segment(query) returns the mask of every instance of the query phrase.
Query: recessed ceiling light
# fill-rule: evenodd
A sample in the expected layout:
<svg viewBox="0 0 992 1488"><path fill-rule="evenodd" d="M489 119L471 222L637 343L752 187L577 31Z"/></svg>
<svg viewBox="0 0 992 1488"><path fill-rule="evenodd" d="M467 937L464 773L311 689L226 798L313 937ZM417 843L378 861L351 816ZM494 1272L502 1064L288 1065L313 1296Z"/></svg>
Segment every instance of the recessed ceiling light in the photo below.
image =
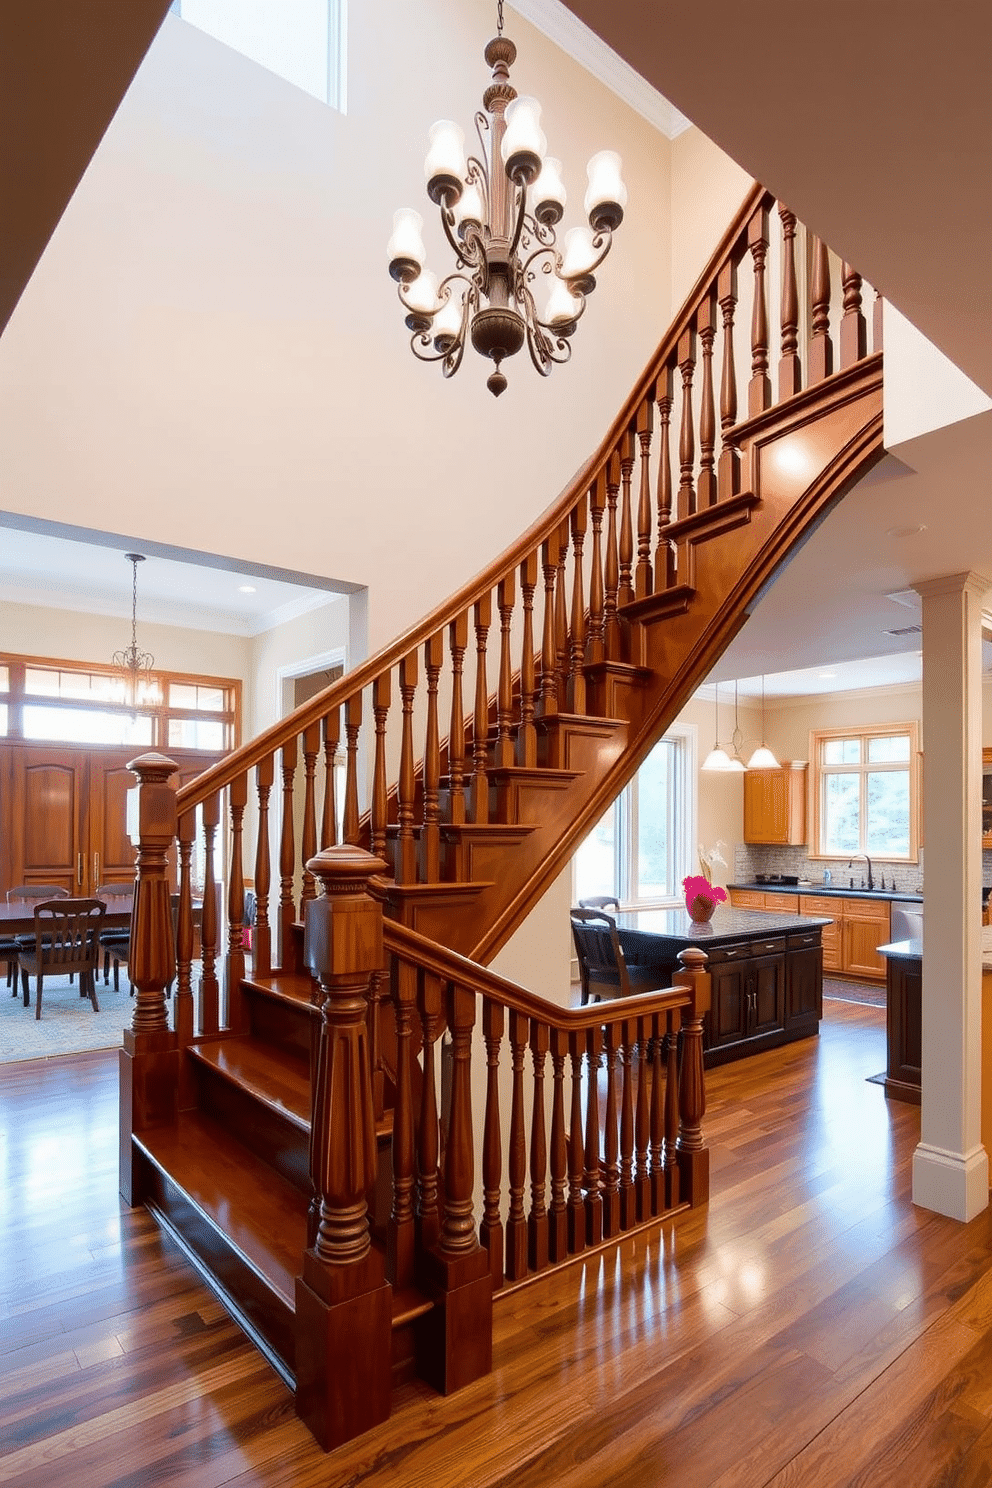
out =
<svg viewBox="0 0 992 1488"><path fill-rule="evenodd" d="M239 585L239 592L247 594L256 593L256 586L248 584Z"/></svg>
<svg viewBox="0 0 992 1488"><path fill-rule="evenodd" d="M886 536L895 539L905 539L922 533L927 530L926 524L917 524L901 527L895 527L887 530Z"/></svg>

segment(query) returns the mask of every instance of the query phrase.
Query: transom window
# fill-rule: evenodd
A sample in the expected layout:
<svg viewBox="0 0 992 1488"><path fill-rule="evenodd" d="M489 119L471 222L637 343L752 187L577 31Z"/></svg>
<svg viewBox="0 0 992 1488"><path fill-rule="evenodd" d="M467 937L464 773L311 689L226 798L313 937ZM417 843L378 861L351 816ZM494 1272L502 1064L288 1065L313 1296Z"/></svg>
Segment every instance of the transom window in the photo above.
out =
<svg viewBox="0 0 992 1488"><path fill-rule="evenodd" d="M575 898L580 899L602 895L614 895L624 904L661 904L682 902L682 880L690 870L691 844L694 840L694 730L673 728L654 748L634 778L581 845L575 857Z"/></svg>
<svg viewBox="0 0 992 1488"><path fill-rule="evenodd" d="M916 861L918 837L919 759L916 723L867 729L818 731L811 734L810 758L813 764L814 811L816 826L816 855L822 857L849 857L857 853L889 860Z"/></svg>
<svg viewBox="0 0 992 1488"><path fill-rule="evenodd" d="M343 113L346 109L346 0L253 0L172 0L171 12L251 60Z"/></svg>
<svg viewBox="0 0 992 1488"><path fill-rule="evenodd" d="M33 741L186 749L220 753L237 747L240 735L240 681L233 679L193 676L156 671L143 684L134 709L129 705L122 680L114 667L12 656L0 657L0 737Z"/></svg>

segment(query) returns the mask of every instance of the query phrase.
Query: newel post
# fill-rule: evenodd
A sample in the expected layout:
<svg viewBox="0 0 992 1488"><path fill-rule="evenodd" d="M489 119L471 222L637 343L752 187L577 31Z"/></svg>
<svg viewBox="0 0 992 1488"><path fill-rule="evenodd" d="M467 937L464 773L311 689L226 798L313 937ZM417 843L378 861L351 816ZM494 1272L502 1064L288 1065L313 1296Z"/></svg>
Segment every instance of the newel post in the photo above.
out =
<svg viewBox="0 0 992 1488"><path fill-rule="evenodd" d="M137 994L130 1028L125 1030L119 1058L120 1082L120 1192L128 1203L138 1202L132 1135L146 1129L175 1122L178 1105L179 1052L177 1036L169 1029L165 990L175 977L176 966L168 860L168 853L175 840L177 827L176 792L168 781L178 768L174 761L160 754L150 752L133 760L127 767L138 778L138 846L135 889L130 936L129 975Z"/></svg>
<svg viewBox="0 0 992 1488"><path fill-rule="evenodd" d="M389 1418L391 1384L392 1288L385 1280L383 1255L371 1245L367 1200L376 1180L377 1155L368 1012L370 977L383 968L382 905L368 892L371 877L388 872L388 864L359 848L348 845L327 848L306 864L321 888L320 896L307 904L304 959L320 985L321 1025L312 1103L310 1168L318 1209L316 1234L303 1259L303 1273L296 1282L296 1410L326 1451L330 1450Z"/></svg>
<svg viewBox="0 0 992 1488"><path fill-rule="evenodd" d="M691 1008L682 1010L682 1053L679 1086L679 1126L676 1146L681 1195L694 1207L708 1201L709 1193L709 1150L703 1145L702 1120L705 1110L705 1088L703 1058L703 1017L710 1007L711 979L706 969L707 955L698 948L690 947L679 953L678 959L684 969L674 974L674 984L692 988L693 1000Z"/></svg>

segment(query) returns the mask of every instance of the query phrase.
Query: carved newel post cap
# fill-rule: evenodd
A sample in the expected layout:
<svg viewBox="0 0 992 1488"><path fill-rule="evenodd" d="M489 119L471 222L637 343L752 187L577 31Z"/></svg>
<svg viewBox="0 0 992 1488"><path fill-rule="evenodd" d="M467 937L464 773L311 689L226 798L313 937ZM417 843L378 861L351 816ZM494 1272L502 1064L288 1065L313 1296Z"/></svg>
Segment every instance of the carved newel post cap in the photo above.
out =
<svg viewBox="0 0 992 1488"><path fill-rule="evenodd" d="M168 780L169 776L178 772L179 768L177 763L161 753L150 751L129 762L125 768L138 776L141 781L147 780L151 782Z"/></svg>
<svg viewBox="0 0 992 1488"><path fill-rule="evenodd" d="M344 894L363 890L369 878L390 872L388 862L354 845L344 844L325 849L307 861L306 868L322 885L326 894ZM353 891L352 883L361 887Z"/></svg>
<svg viewBox="0 0 992 1488"><path fill-rule="evenodd" d="M307 869L321 884L324 894L307 905L304 948L304 961L310 972L326 985L332 978L359 978L383 966L381 903L369 892L369 880L377 875L389 872L389 865L382 859L358 847L342 845L326 849L307 862Z"/></svg>

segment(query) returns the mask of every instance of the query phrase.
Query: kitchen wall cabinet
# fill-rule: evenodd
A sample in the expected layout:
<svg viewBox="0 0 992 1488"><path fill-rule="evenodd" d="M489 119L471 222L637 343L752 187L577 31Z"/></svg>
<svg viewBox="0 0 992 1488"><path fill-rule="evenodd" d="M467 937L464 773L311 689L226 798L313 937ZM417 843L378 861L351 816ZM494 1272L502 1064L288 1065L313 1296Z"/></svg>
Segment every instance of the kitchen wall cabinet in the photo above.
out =
<svg viewBox="0 0 992 1488"><path fill-rule="evenodd" d="M788 764L777 769L747 770L744 776L744 842L756 844L799 845L807 842L806 813L806 780L807 768L805 764Z"/></svg>

